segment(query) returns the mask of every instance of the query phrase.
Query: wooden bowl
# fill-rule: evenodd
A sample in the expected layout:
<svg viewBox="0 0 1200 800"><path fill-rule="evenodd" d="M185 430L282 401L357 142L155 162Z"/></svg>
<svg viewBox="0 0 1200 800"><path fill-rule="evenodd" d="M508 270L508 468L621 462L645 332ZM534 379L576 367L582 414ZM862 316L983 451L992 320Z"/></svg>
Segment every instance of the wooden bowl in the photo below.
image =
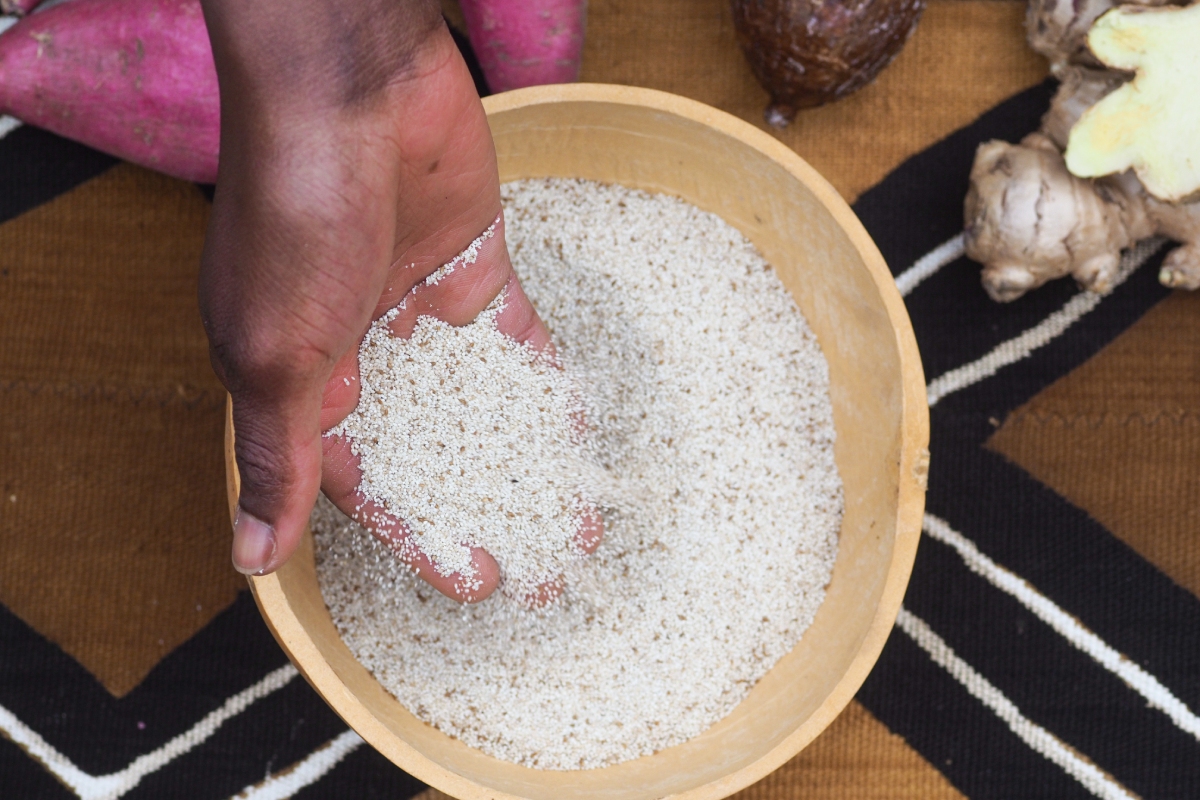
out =
<svg viewBox="0 0 1200 800"><path fill-rule="evenodd" d="M776 269L815 332L829 365L836 432L836 460L844 485L846 504L838 555L826 599L799 644L770 671L731 714L697 738L647 757L601 769L565 772L530 769L487 756L419 721L379 685L340 639L318 589L310 535L298 554L275 574L249 579L260 610L278 641L310 683L357 733L402 769L446 793L463 799L616 800L669 797L695 800L725 797L772 772L816 737L849 702L875 662L893 626L911 570L921 526L928 455L928 413L923 372L910 322L885 262L857 218L829 184L790 149L745 122L697 102L657 91L614 86L573 84L519 90L484 99L503 180L550 176L586 178L675 195L721 216L744 233ZM226 438L230 506L236 503L238 483L230 430Z"/></svg>

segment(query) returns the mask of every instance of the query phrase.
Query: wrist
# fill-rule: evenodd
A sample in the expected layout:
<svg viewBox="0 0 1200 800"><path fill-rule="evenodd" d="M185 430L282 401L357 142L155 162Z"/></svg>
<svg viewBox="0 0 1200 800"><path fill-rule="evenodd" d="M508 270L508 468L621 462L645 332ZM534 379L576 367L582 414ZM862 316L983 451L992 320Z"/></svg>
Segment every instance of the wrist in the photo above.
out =
<svg viewBox="0 0 1200 800"><path fill-rule="evenodd" d="M332 6L325 0L295 0L248 3L243 0L202 0L221 90L222 111L239 116L248 112L254 117L303 109L308 115L368 109L378 104L390 86L418 77L436 56L440 38L449 39L437 0L363 0Z"/></svg>

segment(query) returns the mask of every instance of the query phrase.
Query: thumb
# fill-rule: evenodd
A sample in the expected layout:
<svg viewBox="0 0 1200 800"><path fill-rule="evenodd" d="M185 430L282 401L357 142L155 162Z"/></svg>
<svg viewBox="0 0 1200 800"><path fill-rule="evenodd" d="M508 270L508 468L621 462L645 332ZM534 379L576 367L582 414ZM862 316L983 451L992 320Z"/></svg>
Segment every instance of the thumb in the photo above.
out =
<svg viewBox="0 0 1200 800"><path fill-rule="evenodd" d="M262 385L257 381L231 391L235 454L241 481L238 504L235 514L232 559L234 567L243 574L260 575L271 572L288 560L299 544L320 486L322 449L319 426L320 389L292 393L271 391L274 381Z"/></svg>

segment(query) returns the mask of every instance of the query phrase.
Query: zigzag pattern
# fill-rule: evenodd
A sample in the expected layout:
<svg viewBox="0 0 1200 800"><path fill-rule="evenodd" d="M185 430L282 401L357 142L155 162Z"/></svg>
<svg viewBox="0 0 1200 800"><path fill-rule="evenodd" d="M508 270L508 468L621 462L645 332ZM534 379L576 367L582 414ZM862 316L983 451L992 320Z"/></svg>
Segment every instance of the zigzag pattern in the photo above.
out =
<svg viewBox="0 0 1200 800"><path fill-rule="evenodd" d="M929 371L933 434L927 533L932 541L921 548L897 630L858 699L971 798L1185 797L1200 783L1200 600L1180 589L1092 520L982 446L996 421L1087 359L1166 294L1152 279L1161 242L1127 256L1127 280L1106 298L1078 293L1068 284L1051 285L1009 306L992 305L978 288L977 267L962 259L959 210L974 143L992 137L1014 138L1035 126L1051 89L1047 85L1018 96L901 167L855 206L891 263L912 265L898 274ZM165 661L129 697L116 702L88 679L74 663L15 619L0 617L0 729L20 747L0 746L0 775L16 777L28 797L162 797L186 785L185 796L266 798L359 796L383 787L404 798L422 787L380 759L328 711L275 650L246 596ZM144 718L158 730L152 743L131 733ZM37 782L45 772L28 757L37 759L62 782ZM12 143L12 136L0 144L0 168Z"/></svg>

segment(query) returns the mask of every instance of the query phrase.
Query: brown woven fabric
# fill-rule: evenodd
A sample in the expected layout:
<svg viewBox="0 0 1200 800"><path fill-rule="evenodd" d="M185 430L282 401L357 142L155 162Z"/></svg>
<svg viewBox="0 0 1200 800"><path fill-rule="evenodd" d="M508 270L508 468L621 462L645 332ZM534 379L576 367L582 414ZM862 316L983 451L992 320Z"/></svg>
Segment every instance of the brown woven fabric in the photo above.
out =
<svg viewBox="0 0 1200 800"><path fill-rule="evenodd" d="M1009 417L988 444L1095 518L1179 584L1200 596L1200 429L1200 294L1174 293L1085 364L1046 389Z"/></svg>
<svg viewBox="0 0 1200 800"><path fill-rule="evenodd" d="M789 128L775 133L823 174L846 199L852 200L910 155L924 149L1018 91L1045 78L1046 63L1024 44L1024 3L1007 0L931 0L915 34L895 61L870 85L837 103L801 112ZM659 0L637 3L626 0L590 0L581 80L647 86L691 97L741 117L765 129L762 114L768 97L751 73L736 42L728 0Z"/></svg>
<svg viewBox="0 0 1200 800"><path fill-rule="evenodd" d="M224 393L211 370L195 300L197 267L209 205L194 186L121 165L73 191L0 227L0 396L4 450L0 460L0 551L0 602L73 656L118 697L137 685L162 656L187 639L232 601L243 583L228 565L228 520L223 505L222 417Z"/></svg>
<svg viewBox="0 0 1200 800"><path fill-rule="evenodd" d="M946 779L898 736L890 732L857 702L852 702L817 740L778 770L749 788L733 796L733 800L877 800L951 800L964 797Z"/></svg>
<svg viewBox="0 0 1200 800"><path fill-rule="evenodd" d="M160 658L228 605L243 582L230 568L221 455L222 392L211 372L195 306L195 278L208 205L193 187L123 165L0 228L0 399L4 412L0 425L0 601L82 663L116 696L133 688ZM1200 594L1200 550L1195 502L1200 486L1200 377L1198 365L1200 296L1170 298L1100 355L1013 414L990 444L1092 514L1180 583ZM1045 75L1045 64L1025 47L1021 25L1024 5L1016 0L932 0L913 40L875 83L840 103L803 112L789 129L775 134L808 160L851 200L904 160ZM735 42L727 0L591 0L582 79L660 88L707 102L761 126L766 95L750 73ZM825 733L781 770L738 796L744 800L795 798L939 798L960 796L937 771L855 702Z"/></svg>

